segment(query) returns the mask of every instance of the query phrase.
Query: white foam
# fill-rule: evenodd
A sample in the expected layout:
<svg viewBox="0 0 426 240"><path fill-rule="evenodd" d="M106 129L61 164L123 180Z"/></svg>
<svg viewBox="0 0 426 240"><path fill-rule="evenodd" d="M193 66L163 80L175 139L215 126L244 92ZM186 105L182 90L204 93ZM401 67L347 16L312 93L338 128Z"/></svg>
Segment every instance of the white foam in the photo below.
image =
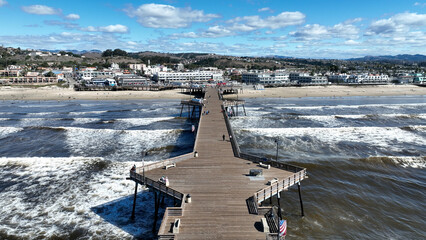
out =
<svg viewBox="0 0 426 240"><path fill-rule="evenodd" d="M338 121L334 115L329 116L325 115L310 115L308 116L299 116L299 118L312 120L315 121L320 122L326 126L331 126L329 127L335 126L339 126Z"/></svg>
<svg viewBox="0 0 426 240"><path fill-rule="evenodd" d="M158 118L132 118L120 119L116 119L117 122L121 122L129 126L135 126L148 125L157 122L170 120L174 118L175 117L160 117Z"/></svg>
<svg viewBox="0 0 426 240"><path fill-rule="evenodd" d="M375 104L355 105L334 105L326 106L328 105L318 106L288 106L278 107L276 108L283 109L304 110L328 109L345 109L347 108L352 109L356 109L364 107L377 107L393 109L400 109L406 107L413 107L426 106L426 103L411 103L413 104L407 103L409 104Z"/></svg>
<svg viewBox="0 0 426 240"><path fill-rule="evenodd" d="M74 120L72 124L73 125L82 124L86 124L88 123L100 121L100 119L98 118L74 118Z"/></svg>
<svg viewBox="0 0 426 240"><path fill-rule="evenodd" d="M107 148L112 144L120 144L121 148L113 153L112 153L111 157L115 156L126 155L130 153L140 152L144 149L157 148L167 146L167 144L174 144L179 134L178 130L167 129L163 130L123 130L101 129L95 129L71 127L63 127L66 131L66 143L72 152L73 156L85 156L91 152L97 152L99 148L103 149Z"/></svg>
<svg viewBox="0 0 426 240"><path fill-rule="evenodd" d="M405 168L417 168L422 169L426 168L426 157L424 156L372 156L365 159L368 161L389 161L389 160L396 164Z"/></svg>
<svg viewBox="0 0 426 240"><path fill-rule="evenodd" d="M392 160L397 164L405 168L418 168L422 169L426 168L426 157L420 157L406 156L400 157L402 156L390 156L392 157L388 157Z"/></svg>
<svg viewBox="0 0 426 240"><path fill-rule="evenodd" d="M87 111L83 112L70 112L69 115L75 115L79 116L77 115L93 114L100 114L108 112L106 111Z"/></svg>
<svg viewBox="0 0 426 240"><path fill-rule="evenodd" d="M393 149L400 150L404 148L404 144L409 144L426 145L426 139L412 132L396 127L341 127L339 128L253 128L245 129L248 131L256 133L254 134L262 135L273 138L278 137L286 138L291 137L298 137L307 136L315 138L325 143L334 144L345 141L354 142L361 142L386 149ZM424 129L424 126L409 126L415 128Z"/></svg>
<svg viewBox="0 0 426 240"><path fill-rule="evenodd" d="M27 113L28 116L42 116L49 115L57 113L58 112L38 112L36 113Z"/></svg>
<svg viewBox="0 0 426 240"><path fill-rule="evenodd" d="M3 138L9 135L23 130L23 128L15 127L0 127L0 138Z"/></svg>
<svg viewBox="0 0 426 240"><path fill-rule="evenodd" d="M109 163L103 171L87 174L86 170L94 164L103 162L103 158L93 158L75 157L73 158L0 158L0 166L1 180L13 183L0 192L0 222L2 222L2 229L7 229L8 234L26 238L49 238L53 236L62 236L69 233L76 227L84 229L90 238L106 239L112 236L119 239L128 239L133 237L122 229L138 226L138 229L132 229L132 233L140 234L144 231L143 226L151 226L138 218L135 223L127 223L131 209L131 199L108 209L111 219L123 218L127 225L122 228L116 227L97 214L93 212L91 208L114 201L123 197L131 196L134 189L134 183L124 179L133 164L141 164L136 162L121 162ZM15 166L12 170L6 166ZM63 227L71 228L64 231Z"/></svg>
<svg viewBox="0 0 426 240"><path fill-rule="evenodd" d="M18 107L23 108L43 108L58 107L66 107L69 105L53 105L45 104L33 105L27 104L29 105L21 105Z"/></svg>

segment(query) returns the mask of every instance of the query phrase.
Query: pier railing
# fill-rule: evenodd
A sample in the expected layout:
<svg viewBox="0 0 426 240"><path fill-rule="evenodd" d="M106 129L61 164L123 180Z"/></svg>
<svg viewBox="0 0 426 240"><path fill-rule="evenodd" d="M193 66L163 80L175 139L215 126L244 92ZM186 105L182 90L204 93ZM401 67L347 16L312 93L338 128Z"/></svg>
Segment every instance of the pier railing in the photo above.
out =
<svg viewBox="0 0 426 240"><path fill-rule="evenodd" d="M138 183L146 185L161 192L174 198L179 200L183 200L184 198L184 194L169 187L168 187L164 184L158 181L153 180L147 177L133 171L130 171L130 179Z"/></svg>
<svg viewBox="0 0 426 240"><path fill-rule="evenodd" d="M175 234L171 233L170 231L170 227L174 222L175 219L179 217L183 216L184 209L186 204L184 200L182 200L180 206L176 207L167 207L163 216L163 217L158 234L158 239L175 239ZM186 195L184 195L182 199L186 199Z"/></svg>
<svg viewBox="0 0 426 240"><path fill-rule="evenodd" d="M222 111L224 116L225 122L229 135L233 137L230 140L234 154L235 157L240 157L240 149L237 141L233 130L231 125L226 111L225 110L224 105L222 105Z"/></svg>
<svg viewBox="0 0 426 240"><path fill-rule="evenodd" d="M292 172L296 173L307 169L301 167L285 163L277 161L270 159L264 158L257 156L245 153L240 152L240 158L256 163L262 163L271 165L271 167L273 167Z"/></svg>
<svg viewBox="0 0 426 240"><path fill-rule="evenodd" d="M137 173L141 173L143 170L148 171L159 168L166 167L167 165L183 161L191 158L194 157L194 152L191 152L186 154L171 158L152 163L149 163L144 166L140 167L137 167Z"/></svg>
<svg viewBox="0 0 426 240"><path fill-rule="evenodd" d="M268 199L282 191L287 190L287 189L303 180L306 176L306 169L303 170L292 175L287 178L283 179L271 184L271 185L254 193L254 197L258 204Z"/></svg>

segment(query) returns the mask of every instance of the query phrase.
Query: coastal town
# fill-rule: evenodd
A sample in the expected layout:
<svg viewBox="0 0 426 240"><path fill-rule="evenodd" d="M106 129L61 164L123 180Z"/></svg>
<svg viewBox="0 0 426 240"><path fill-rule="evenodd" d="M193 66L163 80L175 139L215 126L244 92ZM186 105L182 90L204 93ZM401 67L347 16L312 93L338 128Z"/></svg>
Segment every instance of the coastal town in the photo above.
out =
<svg viewBox="0 0 426 240"><path fill-rule="evenodd" d="M123 89L127 90L150 89L142 87L154 85L168 87L164 89L184 87L196 87L203 84L212 83L252 86L256 89L291 86L316 86L339 85L371 85L410 84L422 86L426 84L426 68L423 64L411 63L378 64L377 62L366 63L354 62L341 60L319 64L314 61L303 64L295 64L298 60L269 58L240 58L234 57L230 60L238 63L242 61L246 63L245 67L233 67L215 66L213 59L229 58L229 56L220 56L208 54L188 59L173 60L151 56L155 63L151 63L149 57L140 58L130 57L132 55L119 49L105 51L92 59L89 64L90 54L78 54L62 51L55 53L30 49L24 50L9 48L1 48L0 86L13 86L28 87L36 85L55 85L69 87L73 87L77 90L86 90L97 89L112 90ZM63 61L68 60L77 58L81 61ZM102 64L95 64L93 61L102 61ZM26 57L15 58L19 55ZM210 61L213 66L208 65ZM117 52L117 56L112 55Z"/></svg>

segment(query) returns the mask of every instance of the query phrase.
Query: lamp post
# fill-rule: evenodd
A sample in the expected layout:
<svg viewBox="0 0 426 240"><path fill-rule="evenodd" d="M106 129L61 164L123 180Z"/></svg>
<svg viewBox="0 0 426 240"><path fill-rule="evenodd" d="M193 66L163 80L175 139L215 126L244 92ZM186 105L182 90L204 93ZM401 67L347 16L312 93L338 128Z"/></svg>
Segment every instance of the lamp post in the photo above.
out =
<svg viewBox="0 0 426 240"><path fill-rule="evenodd" d="M278 163L278 151L279 143L278 139L275 139L275 142L277 146L276 151L276 160Z"/></svg>
<svg viewBox="0 0 426 240"><path fill-rule="evenodd" d="M145 150L142 150L141 155L142 155L142 159L143 171L143 179L145 185L145 165L144 158L146 155L146 154Z"/></svg>

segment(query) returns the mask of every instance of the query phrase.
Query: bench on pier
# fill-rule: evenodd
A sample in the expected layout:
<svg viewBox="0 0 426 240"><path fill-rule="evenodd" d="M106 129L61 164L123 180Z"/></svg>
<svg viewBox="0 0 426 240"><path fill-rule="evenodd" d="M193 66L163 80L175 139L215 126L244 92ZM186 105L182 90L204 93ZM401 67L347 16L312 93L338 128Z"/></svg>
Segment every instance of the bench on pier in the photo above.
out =
<svg viewBox="0 0 426 240"><path fill-rule="evenodd" d="M268 181L268 185L271 185L278 182L278 178L273 178L272 180Z"/></svg>
<svg viewBox="0 0 426 240"><path fill-rule="evenodd" d="M176 219L174 222L172 230L172 233L179 233L180 221L180 219Z"/></svg>
<svg viewBox="0 0 426 240"><path fill-rule="evenodd" d="M167 169L172 167L176 167L176 163L172 163L165 166L166 171Z"/></svg>
<svg viewBox="0 0 426 240"><path fill-rule="evenodd" d="M259 162L259 166L267 169L270 169L270 165L269 164L265 164L261 162L260 164Z"/></svg>
<svg viewBox="0 0 426 240"><path fill-rule="evenodd" d="M268 223L267 222L266 218L261 218L261 222L263 226L263 232L269 233L270 232Z"/></svg>

